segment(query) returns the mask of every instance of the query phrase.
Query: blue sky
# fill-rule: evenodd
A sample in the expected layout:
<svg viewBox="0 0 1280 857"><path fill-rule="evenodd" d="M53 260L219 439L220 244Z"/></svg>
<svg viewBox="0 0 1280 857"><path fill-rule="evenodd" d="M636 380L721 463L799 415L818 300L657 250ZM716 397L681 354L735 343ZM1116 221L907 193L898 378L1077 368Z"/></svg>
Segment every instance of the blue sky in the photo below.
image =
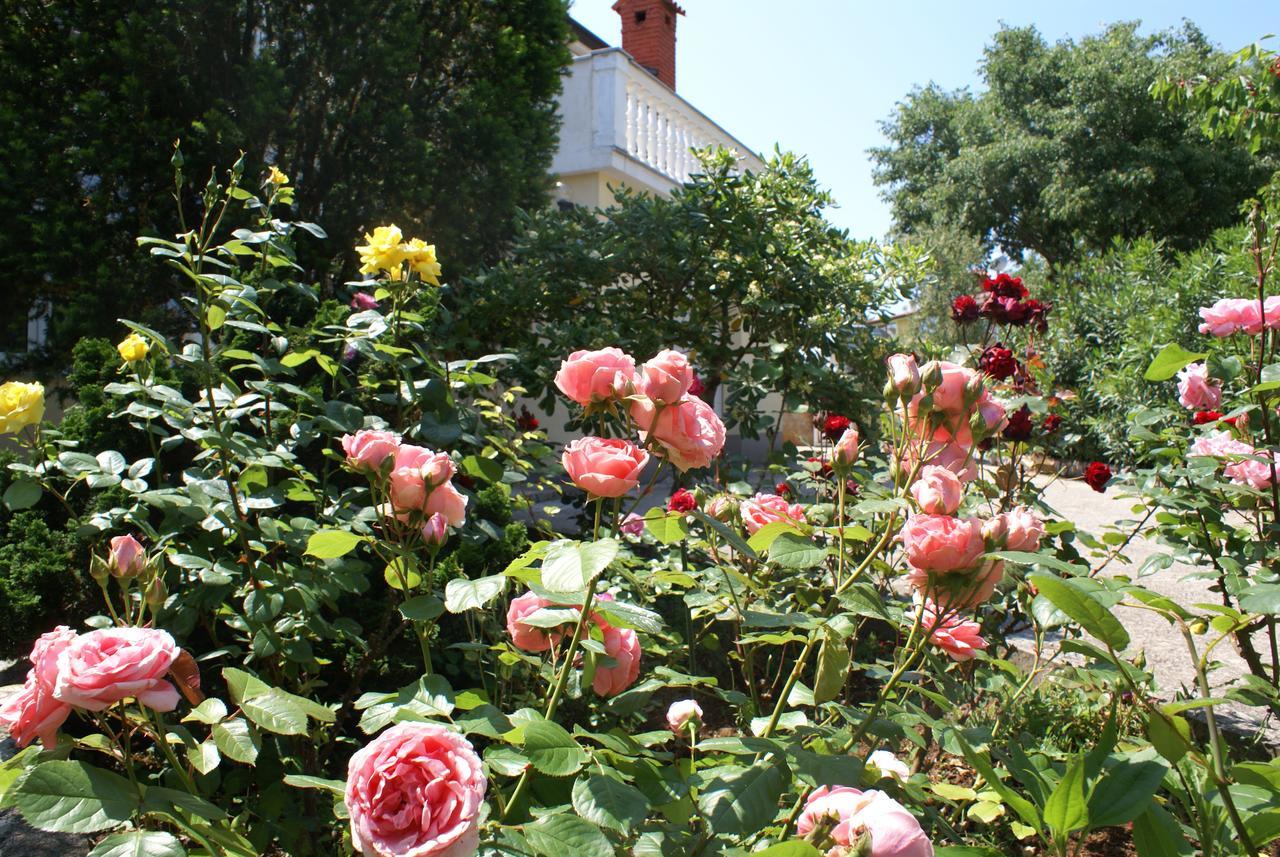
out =
<svg viewBox="0 0 1280 857"><path fill-rule="evenodd" d="M677 89L680 94L757 152L769 152L775 144L810 157L820 182L833 191L840 207L829 216L857 237L881 237L891 225L888 210L873 185L866 150L883 142L878 125L912 86L933 81L948 89L980 84L976 73L983 49L1002 22L1015 26L1033 24L1050 40L1088 35L1117 20L1142 20L1144 32L1167 29L1189 18L1213 41L1231 51L1280 28L1277 0L1215 0L1203 3L1149 0L1072 0L1068 2L941 2L934 0L678 0L687 13L678 23ZM620 19L610 8L614 0L574 0L570 14L610 44L620 45Z"/></svg>

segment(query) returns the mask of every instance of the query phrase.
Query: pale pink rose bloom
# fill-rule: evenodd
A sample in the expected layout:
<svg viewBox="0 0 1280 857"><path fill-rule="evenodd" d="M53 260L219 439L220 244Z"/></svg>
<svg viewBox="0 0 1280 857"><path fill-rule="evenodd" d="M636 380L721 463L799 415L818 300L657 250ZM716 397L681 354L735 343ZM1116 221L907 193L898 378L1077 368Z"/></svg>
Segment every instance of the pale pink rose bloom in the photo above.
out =
<svg viewBox="0 0 1280 857"><path fill-rule="evenodd" d="M927 465L922 467L916 482L912 484L910 491L922 511L927 514L944 515L952 515L959 507L962 500L964 488L960 480L952 471L938 465Z"/></svg>
<svg viewBox="0 0 1280 857"><path fill-rule="evenodd" d="M890 383L901 397L908 398L913 396L919 391L921 384L920 372L914 355L898 353L891 356L887 359L887 364Z"/></svg>
<svg viewBox="0 0 1280 857"><path fill-rule="evenodd" d="M1031 552L1038 550L1045 532L1044 523L1034 512L1025 507L1020 506L1004 514L1005 530L1004 546L1006 550Z"/></svg>
<svg viewBox="0 0 1280 857"><path fill-rule="evenodd" d="M978 469L976 454L971 447L954 440L946 439L945 434L939 432L940 436L923 445L924 466L934 465L949 470L957 476L962 483L977 479ZM903 459L903 466L907 474L911 473L915 468L921 452L921 445L913 442L908 447Z"/></svg>
<svg viewBox="0 0 1280 857"><path fill-rule="evenodd" d="M694 375L692 368L686 356L676 351L668 349L660 352L644 364L641 369L641 381L639 391L653 401L673 404L685 397L693 383Z"/></svg>
<svg viewBox="0 0 1280 857"><path fill-rule="evenodd" d="M839 821L830 833L836 845L828 851L828 857L842 857L846 848L855 844L863 831L869 832L871 840L871 857L933 857L933 847L915 817L899 803L882 792L871 790L864 792L851 788L822 786L810 793L796 827L799 837L807 836L824 817L833 816Z"/></svg>
<svg viewBox="0 0 1280 857"><path fill-rule="evenodd" d="M899 536L903 544L908 563L918 571L947 573L969 571L975 567L986 550L982 532L982 522L975 518L961 518L932 514L912 514L906 521Z"/></svg>
<svg viewBox="0 0 1280 857"><path fill-rule="evenodd" d="M353 435L344 435L341 441L349 466L355 469L367 471L376 471L387 457L395 454L400 446L401 440L400 436L392 432L373 430L362 430Z"/></svg>
<svg viewBox="0 0 1280 857"><path fill-rule="evenodd" d="M724 424L711 406L697 398L687 398L676 404L659 408L651 400L641 397L632 402L631 415L640 431L641 440L647 440L650 434L662 446L665 457L681 472L696 468L707 467L720 453L724 446L726 431Z"/></svg>
<svg viewBox="0 0 1280 857"><path fill-rule="evenodd" d="M1188 456L1196 456L1222 458L1230 456L1251 455L1255 451L1252 446L1236 439L1229 430L1210 431L1210 432L1196 439L1190 446L1188 452Z"/></svg>
<svg viewBox="0 0 1280 857"><path fill-rule="evenodd" d="M843 468L851 467L858 458L860 440L858 431L855 426L850 426L843 433L835 445L833 453L832 466Z"/></svg>
<svg viewBox="0 0 1280 857"><path fill-rule="evenodd" d="M966 404L967 393L966 388L977 375L974 370L946 361L935 361L941 370L942 379L939 385L932 393L932 408L952 416L964 414L969 410ZM926 394L921 390L913 400L912 405L917 408L920 402Z"/></svg>
<svg viewBox="0 0 1280 857"><path fill-rule="evenodd" d="M601 624L605 654L617 663L613 666L605 666L602 661L597 663L592 685L596 694L603 697L613 696L625 690L635 682L639 675L641 650L635 630L614 628L597 617L597 621Z"/></svg>
<svg viewBox="0 0 1280 857"><path fill-rule="evenodd" d="M988 560L981 563L975 570L963 573L931 572L912 568L907 575L907 582L914 590L928 600L935 602L946 613L971 609L990 599L1003 576L1004 562L996 560Z"/></svg>
<svg viewBox="0 0 1280 857"><path fill-rule="evenodd" d="M436 452L427 457L421 466L421 470L425 483L429 486L438 486L450 480L456 472L456 468L451 457L446 452Z"/></svg>
<svg viewBox="0 0 1280 857"><path fill-rule="evenodd" d="M584 437L571 442L562 453L562 465L575 485L594 497L611 498L620 497L636 487L642 472L649 460L649 454L630 441L614 438Z"/></svg>
<svg viewBox="0 0 1280 857"><path fill-rule="evenodd" d="M1195 411L1216 409L1222 400L1222 388L1220 382L1209 377L1207 365L1202 362L1188 365L1178 375L1179 402L1186 408Z"/></svg>
<svg viewBox="0 0 1280 857"><path fill-rule="evenodd" d="M140 573L145 569L147 562L145 549L132 535L116 536L110 540L110 548L108 566L112 574L117 577L134 576Z"/></svg>
<svg viewBox="0 0 1280 857"><path fill-rule="evenodd" d="M758 493L753 498L741 500L739 512L747 532L752 535L769 524L776 522L802 523L806 520L803 506L799 504L792 504L779 495L768 493Z"/></svg>
<svg viewBox="0 0 1280 857"><path fill-rule="evenodd" d="M379 304L373 295L366 292L356 292L353 296L350 302L350 307L355 310L362 311L366 311L378 308Z"/></svg>
<svg viewBox="0 0 1280 857"><path fill-rule="evenodd" d="M401 723L388 729L351 757L344 799L350 818L353 849L366 857L473 857L479 847L478 821L487 786L482 762L467 739L436 723Z"/></svg>
<svg viewBox="0 0 1280 857"><path fill-rule="evenodd" d="M703 712L699 704L693 700L680 700L670 706L666 715L666 721L669 728L675 735L683 735L687 733L690 722L701 723L703 716Z"/></svg>
<svg viewBox="0 0 1280 857"><path fill-rule="evenodd" d="M579 350L574 352L563 362L555 378L555 384L568 398L583 406L613 398L629 395L633 392L638 377L634 358L615 347L609 347L596 351Z"/></svg>
<svg viewBox="0 0 1280 857"><path fill-rule="evenodd" d="M707 515L720 521L726 523L738 517L739 505L737 498L727 494L719 494L707 501L704 510Z"/></svg>
<svg viewBox="0 0 1280 857"><path fill-rule="evenodd" d="M551 601L541 598L531 591L511 600L507 613L507 629L514 647L530 653L539 653L547 650L560 639L560 634L525 624L520 620L544 608L552 605Z"/></svg>
<svg viewBox="0 0 1280 857"><path fill-rule="evenodd" d="M619 531L624 534L632 536L641 536L645 530L646 526L644 517L634 512L626 516L619 526Z"/></svg>
<svg viewBox="0 0 1280 857"><path fill-rule="evenodd" d="M973 659L980 650L985 649L988 644L980 634L981 627L979 623L952 610L941 622L935 604L926 601L922 616L922 626L929 635L929 641L942 649L955 661L962 662Z"/></svg>
<svg viewBox="0 0 1280 857"><path fill-rule="evenodd" d="M442 515L450 527L461 527L465 522L465 518L468 502L468 498L457 490L451 482L446 482L430 490L427 495L423 509L423 513L428 516Z"/></svg>
<svg viewBox="0 0 1280 857"><path fill-rule="evenodd" d="M448 521L444 515L438 512L431 515L424 524L421 532L424 542L429 545L438 546L442 545L447 541L449 533L449 526Z"/></svg>
<svg viewBox="0 0 1280 857"><path fill-rule="evenodd" d="M1272 463L1268 460L1258 460L1258 457L1266 458L1267 453L1263 450L1253 452L1255 457L1239 460L1227 465L1224 469L1224 475L1236 484L1248 486L1260 491L1269 489L1272 482ZM1280 471L1280 451L1272 454L1277 464L1277 470Z"/></svg>
<svg viewBox="0 0 1280 857"><path fill-rule="evenodd" d="M173 639L165 630L124 627L97 630L78 636L59 653L57 664L57 679L53 694L57 699L73 706L91 711L101 711L122 700L133 698L142 704L162 712L172 711L179 702L178 690L165 678L180 652Z"/></svg>
<svg viewBox="0 0 1280 857"><path fill-rule="evenodd" d="M1198 311L1204 322L1199 326L1199 333L1220 337L1225 337L1241 331L1254 336L1263 329L1260 306L1257 300L1247 299L1226 298L1218 301L1212 306L1202 308Z"/></svg>
<svg viewBox="0 0 1280 857"><path fill-rule="evenodd" d="M427 498L427 487L419 467L396 467L390 473L390 499L393 510L403 519L407 518L408 513L421 510Z"/></svg>
<svg viewBox="0 0 1280 857"><path fill-rule="evenodd" d="M56 683L58 655L78 636L68 626L60 626L44 634L37 640L29 657L33 667L28 673L22 690L8 699L0 709L0 724L10 735L18 747L25 747L38 737L46 749L52 749L57 743L56 732L72 711L71 706L54 698L53 691Z"/></svg>
<svg viewBox="0 0 1280 857"><path fill-rule="evenodd" d="M891 752L886 750L876 750L868 756L867 761L878 769L882 776L891 777L901 780L907 780L910 776L910 768Z"/></svg>

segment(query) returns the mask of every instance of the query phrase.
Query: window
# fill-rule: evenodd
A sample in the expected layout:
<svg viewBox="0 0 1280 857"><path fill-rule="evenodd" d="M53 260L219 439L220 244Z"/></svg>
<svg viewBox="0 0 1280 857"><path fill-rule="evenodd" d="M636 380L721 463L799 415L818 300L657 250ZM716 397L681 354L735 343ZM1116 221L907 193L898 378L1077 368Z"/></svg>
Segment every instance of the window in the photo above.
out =
<svg viewBox="0 0 1280 857"><path fill-rule="evenodd" d="M635 12L635 20L636 24L642 24L645 22L647 15L647 11L642 10Z"/></svg>

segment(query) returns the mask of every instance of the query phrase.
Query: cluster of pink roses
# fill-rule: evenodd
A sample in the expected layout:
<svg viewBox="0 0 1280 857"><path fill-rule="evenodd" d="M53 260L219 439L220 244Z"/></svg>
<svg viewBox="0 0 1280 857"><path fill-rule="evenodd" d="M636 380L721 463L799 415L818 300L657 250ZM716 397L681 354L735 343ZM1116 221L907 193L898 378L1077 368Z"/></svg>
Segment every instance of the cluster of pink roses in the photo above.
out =
<svg viewBox="0 0 1280 857"><path fill-rule="evenodd" d="M109 628L81 634L61 625L37 639L29 658L32 664L22 690L0 708L0 722L20 748L38 737L48 749L56 744L56 732L74 708L97 712L130 698L157 711L168 712L176 708L180 693L166 678L181 652L166 631L133 627Z"/></svg>
<svg viewBox="0 0 1280 857"><path fill-rule="evenodd" d="M458 528L464 523L468 499L455 488L451 481L457 469L448 453L433 451L427 448L403 443L399 435L388 431L362 430L353 435L345 435L341 441L348 465L355 470L385 481L388 503L382 510L387 516L403 522L421 524L423 537L429 544L441 544L447 539L449 527Z"/></svg>
<svg viewBox="0 0 1280 857"><path fill-rule="evenodd" d="M725 426L712 407L692 393L697 379L687 358L675 350L664 350L638 368L633 358L618 348L610 347L595 351L580 350L572 353L562 364L554 382L569 399L590 410L624 407L637 429L642 442L681 471L709 466L722 450L725 439ZM562 460L574 484L596 497L618 497L635 487L650 455L635 444L626 440L585 437L569 445Z"/></svg>
<svg viewBox="0 0 1280 857"><path fill-rule="evenodd" d="M597 664L592 682L594 692L603 697L616 695L631 686L639 676L641 649L635 630L612 627L599 613L592 611L588 620L599 628L606 656L613 660L613 666ZM559 605L532 592L528 592L510 601L507 616L507 630L515 647L530 653L544 652L559 644L567 633L564 628L542 629L521 620L543 609L574 605ZM602 601L612 600L612 596L602 592L594 597Z"/></svg>
<svg viewBox="0 0 1280 857"><path fill-rule="evenodd" d="M933 847L918 821L906 808L883 792L873 790L865 791L843 786L835 787L821 786L810 794L795 827L799 836L820 840L814 844L824 845L832 843L826 857L840 857L851 853L873 857L933 857Z"/></svg>
<svg viewBox="0 0 1280 857"><path fill-rule="evenodd" d="M757 493L754 497L742 500L738 505L739 515L748 534L754 534L767 525L775 522L804 523L806 519L804 507L800 504L790 503L781 495L769 493Z"/></svg>
<svg viewBox="0 0 1280 857"><path fill-rule="evenodd" d="M1230 460L1224 468L1224 475L1234 483L1251 487L1259 491L1268 489L1272 482L1272 459L1280 469L1280 452L1272 451L1269 456L1265 450L1260 451L1250 444L1236 438L1231 430L1209 431L1195 440L1189 447L1188 455Z"/></svg>
<svg viewBox="0 0 1280 857"><path fill-rule="evenodd" d="M1199 327L1199 332L1217 337L1225 337L1241 332L1250 335L1258 335L1265 329L1280 329L1280 296L1272 296L1261 302L1257 299L1239 298L1227 298L1218 300L1213 306L1200 308L1199 314L1203 320Z"/></svg>
<svg viewBox="0 0 1280 857"><path fill-rule="evenodd" d="M919 368L912 355L898 354L890 357L888 363L890 377L886 392L887 397L904 403L908 438L902 464L909 474L915 467L931 463L948 469L965 481L976 478L977 468L974 452L976 444L996 433L1006 420L1005 408L986 390L981 373L947 361L932 361Z"/></svg>

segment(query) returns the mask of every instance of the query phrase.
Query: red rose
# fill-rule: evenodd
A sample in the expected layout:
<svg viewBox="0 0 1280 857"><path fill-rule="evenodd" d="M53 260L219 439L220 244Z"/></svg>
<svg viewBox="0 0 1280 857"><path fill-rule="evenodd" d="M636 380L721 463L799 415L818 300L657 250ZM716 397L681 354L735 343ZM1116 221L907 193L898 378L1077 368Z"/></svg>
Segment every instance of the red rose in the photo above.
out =
<svg viewBox="0 0 1280 857"><path fill-rule="evenodd" d="M787 482L781 481L775 487L775 493L781 497L787 497L791 496L791 489Z"/></svg>
<svg viewBox="0 0 1280 857"><path fill-rule="evenodd" d="M1002 433L1005 438L1011 441L1024 441L1030 438L1033 428L1030 409L1024 404L1020 409L1009 416Z"/></svg>
<svg viewBox="0 0 1280 857"><path fill-rule="evenodd" d="M837 441L851 424L850 419L846 416L835 414L830 414L825 419L822 425L822 433L833 443Z"/></svg>
<svg viewBox="0 0 1280 857"><path fill-rule="evenodd" d="M1052 308L1052 302L1044 302L1034 299L1029 299L1021 303L1025 314L1025 322L1041 333L1047 330L1047 316Z"/></svg>
<svg viewBox="0 0 1280 857"><path fill-rule="evenodd" d="M1021 279L1017 277L1012 277L1006 273L1000 273L995 278L989 277L983 281L983 290L998 297L1018 299L1027 298L1028 292Z"/></svg>
<svg viewBox="0 0 1280 857"><path fill-rule="evenodd" d="M1085 471L1084 478L1087 484L1095 491L1101 493L1105 492L1106 486L1112 477L1112 472L1109 466L1102 462L1095 461L1089 464Z"/></svg>
<svg viewBox="0 0 1280 857"><path fill-rule="evenodd" d="M1061 415L1055 414L1049 414L1044 420L1041 427L1043 432L1047 434L1054 434L1059 429L1062 419Z"/></svg>
<svg viewBox="0 0 1280 857"><path fill-rule="evenodd" d="M517 428L522 431L527 432L536 430L539 426L539 422L528 409L526 406L522 406L520 413L516 419Z"/></svg>
<svg viewBox="0 0 1280 857"><path fill-rule="evenodd" d="M1203 410L1195 412L1193 420L1195 425L1203 425L1209 423L1216 422L1222 419L1224 415L1220 412L1215 410Z"/></svg>
<svg viewBox="0 0 1280 857"><path fill-rule="evenodd" d="M977 301L970 294L956 296L951 303L951 317L957 324L967 324L977 320L980 315L980 308Z"/></svg>
<svg viewBox="0 0 1280 857"><path fill-rule="evenodd" d="M705 387L703 383L696 373L694 373L691 384L688 391L688 395L701 398L703 393L705 392Z"/></svg>
<svg viewBox="0 0 1280 857"><path fill-rule="evenodd" d="M819 465L816 475L823 478L828 478L833 474L833 469L828 461L815 457L810 457L806 460L811 463Z"/></svg>
<svg viewBox="0 0 1280 857"><path fill-rule="evenodd" d="M1018 363L1011 349L1006 348L999 342L985 349L979 359L979 368L987 375L997 380L1006 380L1015 375L1018 369Z"/></svg>
<svg viewBox="0 0 1280 857"><path fill-rule="evenodd" d="M697 501L692 492L682 488L676 491L669 499L667 506L668 511L683 514L690 512L697 508Z"/></svg>

